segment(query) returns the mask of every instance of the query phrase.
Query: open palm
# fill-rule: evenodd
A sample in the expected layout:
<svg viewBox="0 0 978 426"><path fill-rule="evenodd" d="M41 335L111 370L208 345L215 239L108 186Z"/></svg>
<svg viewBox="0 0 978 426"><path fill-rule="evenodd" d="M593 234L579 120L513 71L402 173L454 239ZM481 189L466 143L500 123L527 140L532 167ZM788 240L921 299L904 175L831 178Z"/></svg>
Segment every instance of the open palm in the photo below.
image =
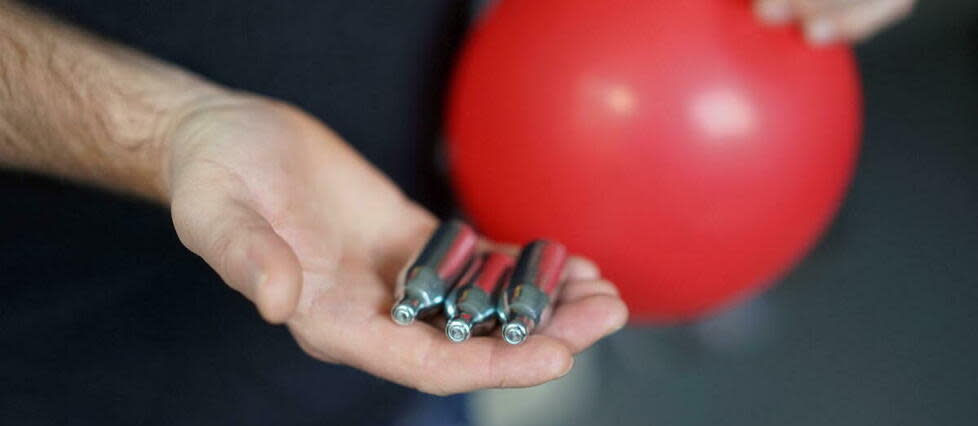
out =
<svg viewBox="0 0 978 426"><path fill-rule="evenodd" d="M404 197L398 189L325 126L295 108L262 99L249 98L212 102L184 116L171 131L167 182L170 189L172 214L180 241L204 259L231 286L253 301L267 321L287 324L299 345L309 354L325 361L349 365L387 379L431 393L445 394L491 387L529 386L552 380L570 371L574 355L623 325L628 314L613 285L601 279L596 266L577 257L568 264L568 279L552 321L524 344L512 347L496 337L475 338L463 344L453 344L444 337L443 331L421 323L401 328L388 319L396 273L424 243L438 222L429 213ZM507 249L485 242L486 249Z"/></svg>

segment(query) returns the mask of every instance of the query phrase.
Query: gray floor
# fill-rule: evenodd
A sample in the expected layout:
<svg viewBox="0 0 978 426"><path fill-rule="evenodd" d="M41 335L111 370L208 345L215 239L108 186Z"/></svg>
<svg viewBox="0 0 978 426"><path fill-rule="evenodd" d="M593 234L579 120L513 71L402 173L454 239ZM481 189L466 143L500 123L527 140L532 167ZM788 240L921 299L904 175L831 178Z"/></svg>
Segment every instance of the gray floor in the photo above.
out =
<svg viewBox="0 0 978 426"><path fill-rule="evenodd" d="M858 175L841 215L815 252L777 287L753 301L698 324L671 328L628 329L598 345L579 359L575 373L557 383L530 390L496 391L476 395L474 408L483 425L604 424L645 425L972 425L978 422L978 184L978 1L924 0L911 21L858 48L866 94L866 134Z"/></svg>

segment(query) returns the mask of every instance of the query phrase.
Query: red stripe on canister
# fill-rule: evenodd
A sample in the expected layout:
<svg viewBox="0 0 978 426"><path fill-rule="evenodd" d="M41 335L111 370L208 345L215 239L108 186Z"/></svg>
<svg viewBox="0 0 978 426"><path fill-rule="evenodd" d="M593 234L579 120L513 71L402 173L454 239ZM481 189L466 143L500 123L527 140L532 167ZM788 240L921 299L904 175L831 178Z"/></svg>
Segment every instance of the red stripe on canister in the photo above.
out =
<svg viewBox="0 0 978 426"><path fill-rule="evenodd" d="M501 253L494 253L486 255L484 263L474 284L490 295L493 293L502 280L508 269L512 267L513 263L512 257Z"/></svg>
<svg viewBox="0 0 978 426"><path fill-rule="evenodd" d="M540 290L551 296L560 283L560 281L567 257L567 252L565 247L559 243L548 241L541 253L538 263L538 280L536 284Z"/></svg>
<svg viewBox="0 0 978 426"><path fill-rule="evenodd" d="M455 237L450 248L449 248L437 270L438 274L441 278L446 279L457 276L466 265L468 260L473 254L478 241L478 236L470 226L461 223L458 233Z"/></svg>

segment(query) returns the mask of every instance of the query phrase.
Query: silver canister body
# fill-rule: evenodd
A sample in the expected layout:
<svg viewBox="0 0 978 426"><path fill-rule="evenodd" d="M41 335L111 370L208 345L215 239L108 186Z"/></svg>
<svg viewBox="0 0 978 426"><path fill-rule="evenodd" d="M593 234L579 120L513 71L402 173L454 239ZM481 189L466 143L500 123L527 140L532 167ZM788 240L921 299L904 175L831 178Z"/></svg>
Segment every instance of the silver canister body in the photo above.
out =
<svg viewBox="0 0 978 426"><path fill-rule="evenodd" d="M489 253L477 257L470 265L469 270L455 288L450 293L445 303L445 309L448 319L446 326L446 335L452 342L463 342L473 335L484 334L492 329L496 322L497 317L495 300L500 289L505 285L512 270L513 260L510 256L500 253Z"/></svg>
<svg viewBox="0 0 978 426"><path fill-rule="evenodd" d="M566 249L562 244L547 240L536 240L526 246L521 252L507 285L498 300L497 312L503 324L502 333L504 339L510 344L520 344L537 328L548 319L563 280L563 273L567 257Z"/></svg>
<svg viewBox="0 0 978 426"><path fill-rule="evenodd" d="M401 325L409 325L416 319L436 311L442 305L449 290L461 276L472 259L479 238L470 226L460 221L455 220L441 223L418 254L399 275L395 293L395 303L391 311L392 320Z"/></svg>

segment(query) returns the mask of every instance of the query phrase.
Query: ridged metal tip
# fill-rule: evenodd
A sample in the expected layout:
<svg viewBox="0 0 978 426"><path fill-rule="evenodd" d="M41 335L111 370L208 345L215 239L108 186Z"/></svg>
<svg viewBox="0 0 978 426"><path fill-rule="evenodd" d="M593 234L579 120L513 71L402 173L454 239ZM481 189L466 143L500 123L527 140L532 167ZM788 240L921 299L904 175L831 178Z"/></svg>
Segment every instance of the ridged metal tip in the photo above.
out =
<svg viewBox="0 0 978 426"><path fill-rule="evenodd" d="M395 323L404 326L412 324L417 316L417 312L409 306L401 304L394 306L391 312L391 316Z"/></svg>
<svg viewBox="0 0 978 426"><path fill-rule="evenodd" d="M446 326L446 334L449 339L454 342L459 343L466 341L471 337L471 327L463 321L457 320L451 320Z"/></svg>
<svg viewBox="0 0 978 426"><path fill-rule="evenodd" d="M526 328L523 324L511 322L505 325L502 330L504 340L509 343L515 345L523 343L526 339L528 333Z"/></svg>

